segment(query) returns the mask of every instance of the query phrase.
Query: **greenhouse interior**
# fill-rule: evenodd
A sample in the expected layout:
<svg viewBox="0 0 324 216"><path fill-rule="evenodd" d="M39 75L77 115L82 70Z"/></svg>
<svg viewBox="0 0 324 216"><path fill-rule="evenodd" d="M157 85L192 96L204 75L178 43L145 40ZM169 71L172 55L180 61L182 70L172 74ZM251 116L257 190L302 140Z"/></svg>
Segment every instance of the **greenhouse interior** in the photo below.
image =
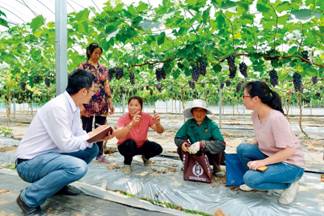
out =
<svg viewBox="0 0 324 216"><path fill-rule="evenodd" d="M324 215L324 52L323 21L324 1L306 0L109 0L0 0L0 157L0 215L140 215L257 216L262 215Z"/></svg>

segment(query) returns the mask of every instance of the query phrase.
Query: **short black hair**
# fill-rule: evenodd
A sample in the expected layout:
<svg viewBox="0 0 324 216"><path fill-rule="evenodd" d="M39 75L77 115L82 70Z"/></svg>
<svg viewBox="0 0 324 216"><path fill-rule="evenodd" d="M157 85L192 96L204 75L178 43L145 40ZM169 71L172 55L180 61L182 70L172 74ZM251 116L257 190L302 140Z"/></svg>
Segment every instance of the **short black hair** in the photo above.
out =
<svg viewBox="0 0 324 216"><path fill-rule="evenodd" d="M96 48L99 48L101 51L102 54L103 50L99 45L98 43L91 43L86 49L86 55L88 60L89 60L92 54Z"/></svg>
<svg viewBox="0 0 324 216"><path fill-rule="evenodd" d="M92 87L94 80L95 82L95 77L92 73L85 71L87 70L79 69L75 69L68 77L68 84L66 90L70 95L73 95L77 93L83 88L89 89Z"/></svg>
<svg viewBox="0 0 324 216"><path fill-rule="evenodd" d="M137 100L139 103L141 107L141 111L143 108L143 99L141 97L137 96L133 96L128 99L128 104L133 100Z"/></svg>

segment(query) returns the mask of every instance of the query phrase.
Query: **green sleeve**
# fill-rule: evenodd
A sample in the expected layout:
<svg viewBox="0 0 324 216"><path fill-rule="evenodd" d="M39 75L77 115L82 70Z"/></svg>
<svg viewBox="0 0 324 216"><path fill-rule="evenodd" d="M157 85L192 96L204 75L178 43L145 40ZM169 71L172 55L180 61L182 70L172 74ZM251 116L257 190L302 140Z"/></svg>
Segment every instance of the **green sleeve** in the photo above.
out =
<svg viewBox="0 0 324 216"><path fill-rule="evenodd" d="M189 139L188 135L187 134L187 129L189 122L188 124L189 119L187 122L185 122L177 132L175 136L175 139L174 140L176 145L179 146L185 141Z"/></svg>
<svg viewBox="0 0 324 216"><path fill-rule="evenodd" d="M225 150L224 139L216 123L211 120L210 119L209 125L211 129L212 140L208 140L204 141L205 143L205 145L206 151L210 152L212 154L217 154L224 151Z"/></svg>
<svg viewBox="0 0 324 216"><path fill-rule="evenodd" d="M211 120L211 123L210 121L212 132L211 131L212 135L212 136L214 140L224 141L224 139L220 131L218 126L215 122Z"/></svg>

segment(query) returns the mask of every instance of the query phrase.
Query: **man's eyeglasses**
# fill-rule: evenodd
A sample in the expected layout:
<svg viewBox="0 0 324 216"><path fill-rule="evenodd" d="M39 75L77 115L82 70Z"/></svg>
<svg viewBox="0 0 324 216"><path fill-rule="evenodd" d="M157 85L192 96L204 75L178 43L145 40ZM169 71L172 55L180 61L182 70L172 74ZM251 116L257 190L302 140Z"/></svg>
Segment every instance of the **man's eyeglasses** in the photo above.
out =
<svg viewBox="0 0 324 216"><path fill-rule="evenodd" d="M252 97L249 95L244 95L241 97L245 98Z"/></svg>

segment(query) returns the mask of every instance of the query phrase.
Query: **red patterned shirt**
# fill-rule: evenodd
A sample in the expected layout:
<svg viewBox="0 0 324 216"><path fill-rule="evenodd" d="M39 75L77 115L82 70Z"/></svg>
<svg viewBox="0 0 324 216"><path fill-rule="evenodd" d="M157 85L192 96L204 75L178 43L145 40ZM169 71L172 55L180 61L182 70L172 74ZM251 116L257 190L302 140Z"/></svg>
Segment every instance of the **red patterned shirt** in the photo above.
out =
<svg viewBox="0 0 324 216"><path fill-rule="evenodd" d="M89 103L88 104L84 104L85 109L85 113L91 115L107 115L109 110L108 97L107 93L105 91L105 85L107 81L108 83L108 69L102 65L97 63L97 67L87 62L83 63L78 67L92 73L96 78L95 82L97 85L98 89L97 93L93 95Z"/></svg>

